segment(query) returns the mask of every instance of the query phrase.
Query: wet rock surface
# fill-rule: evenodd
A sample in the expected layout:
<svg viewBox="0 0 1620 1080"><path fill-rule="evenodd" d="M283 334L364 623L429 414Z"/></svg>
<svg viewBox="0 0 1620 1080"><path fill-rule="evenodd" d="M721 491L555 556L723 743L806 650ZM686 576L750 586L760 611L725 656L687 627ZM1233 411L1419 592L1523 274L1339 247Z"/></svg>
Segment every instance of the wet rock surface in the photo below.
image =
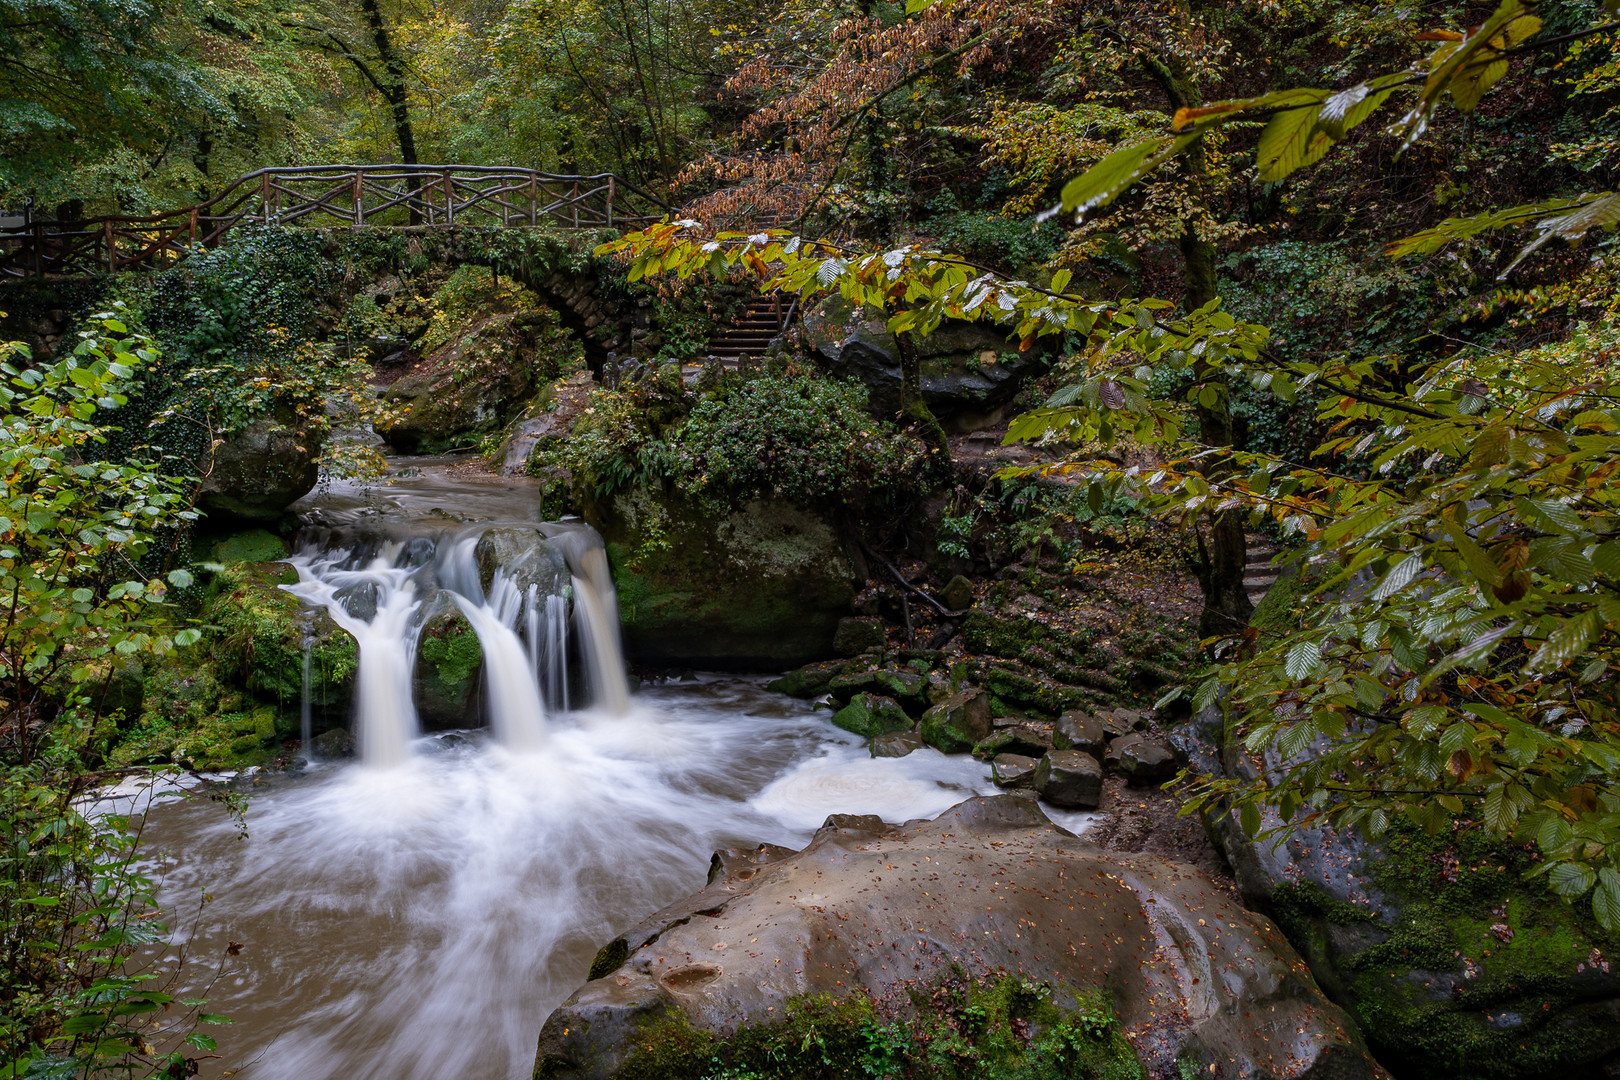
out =
<svg viewBox="0 0 1620 1080"><path fill-rule="evenodd" d="M890 999L895 990L961 972L1000 972L1075 991L1108 988L1125 1037L1149 1076L1224 1075L1350 1080L1379 1075L1342 1012L1322 997L1299 958L1267 918L1244 911L1196 870L1157 858L1107 853L1049 823L1028 798L1005 796L966 801L934 820L887 826L874 817L833 816L801 853L771 847L719 855L706 889L646 920L602 952L609 959L543 1024L535 1075L585 1079L645 1074L656 1031L675 1030L725 1040L748 1026L773 1024L807 995Z"/></svg>
<svg viewBox="0 0 1620 1080"><path fill-rule="evenodd" d="M320 448L317 437L292 425L290 417L262 416L227 437L199 467L204 478L199 494L199 507L224 519L271 522L280 518L290 505L314 489L320 473L316 461Z"/></svg>

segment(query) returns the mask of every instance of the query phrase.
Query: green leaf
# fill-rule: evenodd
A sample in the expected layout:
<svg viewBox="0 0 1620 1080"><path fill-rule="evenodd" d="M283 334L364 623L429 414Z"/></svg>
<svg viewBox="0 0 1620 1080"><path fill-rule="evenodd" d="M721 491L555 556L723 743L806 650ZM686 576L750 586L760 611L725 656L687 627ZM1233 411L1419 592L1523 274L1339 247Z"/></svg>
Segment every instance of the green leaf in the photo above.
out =
<svg viewBox="0 0 1620 1080"><path fill-rule="evenodd" d="M1375 600L1383 600L1395 594L1412 582L1424 568L1425 562L1422 552L1414 552L1397 564L1390 570L1372 593L1371 598Z"/></svg>
<svg viewBox="0 0 1620 1080"><path fill-rule="evenodd" d="M1550 885L1554 892L1563 897L1572 898L1583 895L1594 885L1595 875L1591 869L1584 864L1568 862L1560 862L1552 866L1548 873Z"/></svg>
<svg viewBox="0 0 1620 1080"><path fill-rule="evenodd" d="M1562 621L1548 636L1545 642L1530 659L1527 668L1532 671L1547 672L1555 670L1581 654L1601 625L1597 610L1593 609Z"/></svg>
<svg viewBox="0 0 1620 1080"><path fill-rule="evenodd" d="M184 569L176 569L171 571L167 576L168 581L177 588L185 588L193 584L194 579L192 574L188 571Z"/></svg>
<svg viewBox="0 0 1620 1080"><path fill-rule="evenodd" d="M1241 827L1246 836L1253 838L1261 831L1262 823L1261 811L1258 805L1248 801L1240 807L1239 814Z"/></svg>
<svg viewBox="0 0 1620 1080"><path fill-rule="evenodd" d="M195 628L187 628L179 631L175 634L174 639L176 646L185 647L195 644L201 637L201 631Z"/></svg>
<svg viewBox="0 0 1620 1080"><path fill-rule="evenodd" d="M1322 103L1327 97L1326 91L1303 88L1288 93L1288 99L1278 103L1280 110L1268 123L1260 136L1256 156L1260 180L1275 183L1298 169L1319 159L1332 144L1327 135L1313 141Z"/></svg>
<svg viewBox="0 0 1620 1080"><path fill-rule="evenodd" d="M1186 135L1178 137L1162 137L1128 145L1108 155L1085 173L1066 184L1061 193L1062 209L1080 214L1106 205L1142 177L1156 169L1191 144L1198 135Z"/></svg>
<svg viewBox="0 0 1620 1080"><path fill-rule="evenodd" d="M1316 669L1321 659L1320 648L1316 642L1309 640L1303 640L1295 643L1288 651L1284 668L1289 678L1297 681L1308 678Z"/></svg>
<svg viewBox="0 0 1620 1080"><path fill-rule="evenodd" d="M1610 867L1602 867L1598 873L1598 881L1592 900L1594 913L1602 926L1610 931L1620 928L1620 874Z"/></svg>

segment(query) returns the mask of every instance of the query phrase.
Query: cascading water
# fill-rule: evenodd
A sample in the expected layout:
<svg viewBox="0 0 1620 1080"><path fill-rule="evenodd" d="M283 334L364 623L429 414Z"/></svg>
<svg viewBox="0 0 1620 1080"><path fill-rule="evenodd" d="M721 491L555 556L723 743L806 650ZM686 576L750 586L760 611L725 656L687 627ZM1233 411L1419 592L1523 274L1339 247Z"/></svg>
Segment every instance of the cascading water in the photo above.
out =
<svg viewBox="0 0 1620 1080"><path fill-rule="evenodd" d="M320 533L293 559L301 580L287 589L311 605L323 607L361 645L353 714L361 756L370 765L398 765L410 757L409 742L420 735L413 695L414 658L425 617L452 601L477 636L481 649L487 718L497 738L512 751L533 751L544 745L548 712L569 709L569 597L556 590L567 580L579 633L579 648L596 708L615 716L629 710L629 695L617 620L617 603L601 539L584 525L558 524L539 531L535 526L483 526L455 536L383 542L369 557L362 553L368 540ZM515 548L514 565L489 565L508 549L488 541L497 533L525 538L530 546ZM565 557L573 577L560 576Z"/></svg>
<svg viewBox="0 0 1620 1080"><path fill-rule="evenodd" d="M312 761L312 726L311 675L312 654L314 635L306 631L302 643L302 664L301 675L302 679L300 709L300 748L306 757Z"/></svg>
<svg viewBox="0 0 1620 1080"><path fill-rule="evenodd" d="M208 997L208 1009L235 1018L219 1035L219 1058L202 1062L201 1080L442 1080L528 1080L540 1021L584 978L598 947L658 908L702 886L712 849L764 841L799 846L829 813L874 813L892 822L937 814L970 793L994 791L981 762L924 749L896 759L870 757L864 740L835 728L809 705L767 692L755 681L705 679L647 688L630 704L618 640L617 607L600 538L579 523L541 523L533 486L465 478L413 464L401 468L397 486L345 492L335 482L311 514L337 532L307 533L293 592L330 615L361 644L354 717L364 760L292 775L260 774L242 783L251 796L247 838L205 800L153 808L143 829L176 939L140 959L177 977L175 995ZM480 706L501 743L523 742L508 718L530 716L545 745L528 753L488 752L482 731L420 738L412 694L419 640L461 610L480 637L486 690ZM570 711L570 659L594 694L591 710ZM223 970L186 966L202 956L220 956Z"/></svg>
<svg viewBox="0 0 1620 1080"><path fill-rule="evenodd" d="M410 566L400 565L406 547L392 542L358 568L346 568L351 556L347 550L322 554L302 554L291 560L299 575L299 583L284 587L310 604L324 607L335 623L354 637L359 647L354 709L355 734L363 758L370 764L388 766L402 764L409 756L409 742L420 733L412 693L412 678L421 605Z"/></svg>

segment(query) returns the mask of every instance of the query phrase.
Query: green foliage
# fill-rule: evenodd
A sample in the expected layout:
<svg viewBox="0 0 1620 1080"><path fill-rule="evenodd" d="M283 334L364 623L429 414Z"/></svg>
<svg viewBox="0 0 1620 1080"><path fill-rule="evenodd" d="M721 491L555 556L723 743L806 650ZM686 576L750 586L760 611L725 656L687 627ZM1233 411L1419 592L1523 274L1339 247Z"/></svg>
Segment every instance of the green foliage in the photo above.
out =
<svg viewBox="0 0 1620 1080"><path fill-rule="evenodd" d="M162 659L198 640L197 629L175 630L163 609L166 590L190 585L190 573L176 569L160 579L139 574L156 530L192 517L174 485L142 461L92 463L137 368L155 363L157 353L112 316L101 316L68 354L51 364L23 367L28 351L13 342L0 347L0 490L0 585L9 600L0 645L0 926L0 1070L10 1075L151 1075L172 1066L186 1074L188 1049L212 1049L212 1039L194 1031L199 1001L176 1002L147 974L131 974L124 965L135 948L165 939L151 883L138 869L142 859L128 820L114 815L88 818L76 801L95 781L84 765L104 752L106 690L121 664Z"/></svg>
<svg viewBox="0 0 1620 1080"><path fill-rule="evenodd" d="M0 345L0 490L0 588L9 599L0 645L0 728L25 762L42 723L59 704L50 688L63 680L78 687L65 704L71 707L89 700L95 666L113 657L159 654L197 639L197 630L168 631L162 624L161 606L169 588L190 585L191 573L179 568L157 577L140 573L158 528L194 519L177 489L153 466L137 460L95 462L112 433L106 417L126 403L126 391L137 369L157 361L157 352L109 314L85 332L71 354L49 365L18 367L28 352L18 343Z"/></svg>
<svg viewBox="0 0 1620 1080"><path fill-rule="evenodd" d="M599 499L637 485L669 483L685 494L720 505L761 497L789 499L810 506L868 506L899 497L922 459L921 447L867 414L865 390L857 384L804 375L766 374L729 379L704 394L685 388L673 367L624 388L597 391L566 441L537 451L530 470L567 470L577 488Z"/></svg>
<svg viewBox="0 0 1620 1080"><path fill-rule="evenodd" d="M710 1080L919 1080L923 1077L971 1080L1140 1080L1144 1073L1118 1023L1108 993L1096 989L1071 992L1014 976L973 978L961 974L905 988L909 999L901 1008L860 995L841 998L815 994L788 1002L783 1020L745 1025L721 1041L691 1025L682 1014L667 1016L644 1027L633 1054L614 1075L616 1080L675 1077ZM541 1061L535 1075L548 1076L548 1063Z"/></svg>

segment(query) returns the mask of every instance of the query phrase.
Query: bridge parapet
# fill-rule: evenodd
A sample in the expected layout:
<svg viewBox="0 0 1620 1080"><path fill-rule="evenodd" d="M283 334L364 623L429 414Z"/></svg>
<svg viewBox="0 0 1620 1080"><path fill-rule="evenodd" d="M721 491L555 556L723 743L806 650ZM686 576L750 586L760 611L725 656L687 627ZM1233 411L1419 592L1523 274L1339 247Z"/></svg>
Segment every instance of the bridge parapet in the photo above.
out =
<svg viewBox="0 0 1620 1080"><path fill-rule="evenodd" d="M458 225L513 227L547 226L569 230L634 226L658 220L669 207L653 196L612 174L563 175L518 168L446 165L334 165L268 168L244 175L206 202L157 215L101 217L66 223L34 222L0 231L0 279L88 274L169 267L199 249L217 246L232 229L244 224L454 227Z"/></svg>

